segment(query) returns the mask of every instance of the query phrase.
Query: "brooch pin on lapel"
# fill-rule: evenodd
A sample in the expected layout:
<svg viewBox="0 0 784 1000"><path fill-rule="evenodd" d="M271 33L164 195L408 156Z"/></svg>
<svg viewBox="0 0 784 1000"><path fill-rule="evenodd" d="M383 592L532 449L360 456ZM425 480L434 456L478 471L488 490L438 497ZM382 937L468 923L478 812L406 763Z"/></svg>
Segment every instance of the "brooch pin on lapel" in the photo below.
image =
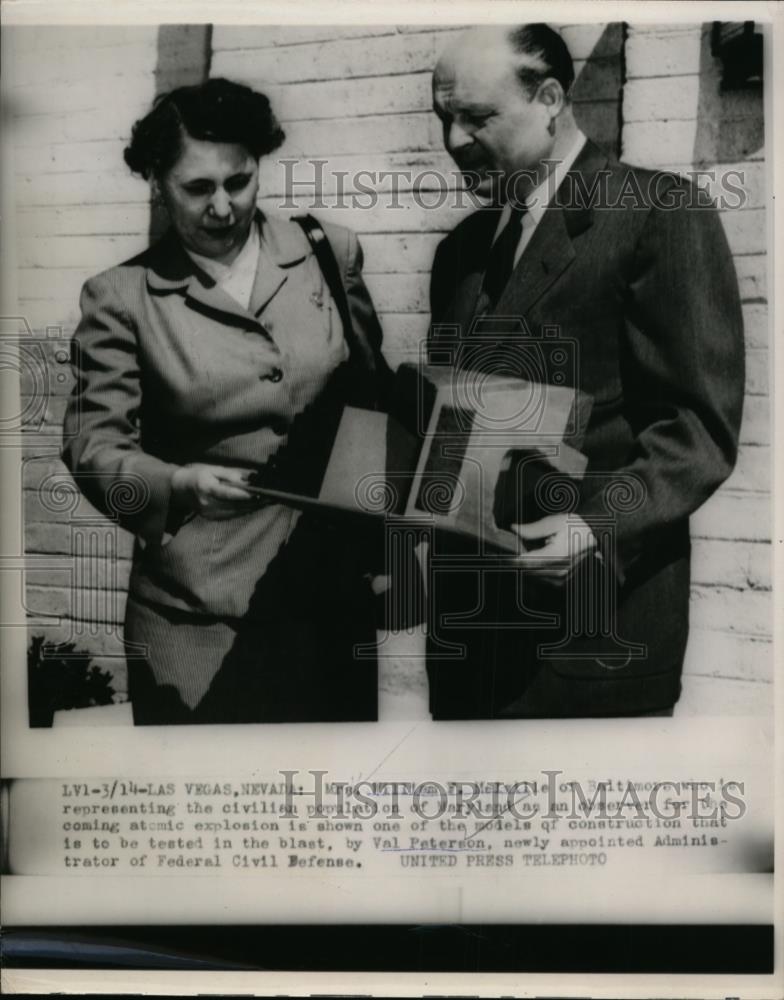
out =
<svg viewBox="0 0 784 1000"><path fill-rule="evenodd" d="M318 309L322 309L324 304L323 294L319 291L313 291L310 295L310 300Z"/></svg>

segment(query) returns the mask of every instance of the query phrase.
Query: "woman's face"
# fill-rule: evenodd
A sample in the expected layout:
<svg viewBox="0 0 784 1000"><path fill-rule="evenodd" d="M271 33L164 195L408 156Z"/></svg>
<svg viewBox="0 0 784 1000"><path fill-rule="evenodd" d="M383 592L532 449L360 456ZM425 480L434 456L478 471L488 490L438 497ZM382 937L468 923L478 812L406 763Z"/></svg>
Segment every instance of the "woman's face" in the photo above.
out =
<svg viewBox="0 0 784 1000"><path fill-rule="evenodd" d="M158 185L174 229L187 249L193 252L228 264L234 260L244 245L255 212L258 189L258 163L243 145L198 140L186 135L183 139L181 156Z"/></svg>

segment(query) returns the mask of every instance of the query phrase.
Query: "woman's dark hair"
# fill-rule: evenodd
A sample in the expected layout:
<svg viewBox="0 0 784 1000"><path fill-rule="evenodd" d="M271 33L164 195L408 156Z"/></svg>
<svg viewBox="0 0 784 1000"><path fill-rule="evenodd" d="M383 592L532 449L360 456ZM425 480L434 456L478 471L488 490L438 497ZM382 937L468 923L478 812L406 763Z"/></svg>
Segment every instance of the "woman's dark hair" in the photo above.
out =
<svg viewBox="0 0 784 1000"><path fill-rule="evenodd" d="M156 98L152 110L133 125L130 145L124 150L124 159L131 170L147 179L152 177L162 178L181 156L183 134L199 140L242 145L256 159L275 150L283 143L285 135L271 109L268 97L245 86L219 77L197 85L181 87Z"/></svg>
<svg viewBox="0 0 784 1000"><path fill-rule="evenodd" d="M539 85L549 77L553 77L560 83L567 98L575 78L573 62L568 48L561 35L544 23L530 23L511 30L508 37L513 53L530 57L538 62L539 66L533 67L519 66L516 71L519 81L527 93L529 98L533 97Z"/></svg>

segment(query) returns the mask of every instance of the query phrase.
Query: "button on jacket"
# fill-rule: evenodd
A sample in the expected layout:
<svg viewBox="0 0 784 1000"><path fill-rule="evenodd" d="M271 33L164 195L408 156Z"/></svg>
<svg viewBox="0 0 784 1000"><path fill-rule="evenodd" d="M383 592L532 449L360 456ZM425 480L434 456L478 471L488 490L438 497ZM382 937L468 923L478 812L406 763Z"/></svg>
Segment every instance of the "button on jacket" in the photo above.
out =
<svg viewBox="0 0 784 1000"><path fill-rule="evenodd" d="M293 420L321 397L339 367L349 359L349 396L354 405L375 406L382 396L389 372L380 351L381 331L361 274L361 251L355 236L343 227L325 226L345 283L355 331L354 349L349 352L338 313L304 233L295 222L258 215L262 249L248 309L225 292L190 258L172 232L142 254L87 281L81 294L82 319L74 335L74 361L77 383L64 424L64 459L90 502L138 536L129 592L143 600L218 617L240 618L246 613L256 583L305 515L274 503L221 522L194 515L178 519L170 504L171 478L177 466L195 462L253 469L265 465L286 442ZM313 579L313 601L326 589L339 593L335 578L356 569L357 554L332 541L329 551L312 551L309 565L301 567L303 594Z"/></svg>

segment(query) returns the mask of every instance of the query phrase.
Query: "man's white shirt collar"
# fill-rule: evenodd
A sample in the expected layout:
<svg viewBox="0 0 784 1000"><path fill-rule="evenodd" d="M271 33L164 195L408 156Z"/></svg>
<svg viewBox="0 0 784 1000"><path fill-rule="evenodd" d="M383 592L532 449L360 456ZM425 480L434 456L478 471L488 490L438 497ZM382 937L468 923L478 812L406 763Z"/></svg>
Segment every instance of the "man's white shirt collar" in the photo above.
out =
<svg viewBox="0 0 784 1000"><path fill-rule="evenodd" d="M556 164L547 176L526 198L526 212L523 218L523 229L521 239L516 252L515 265L517 262L560 185L580 154L587 140L586 136L579 129L567 153ZM507 201L502 210L494 238L494 243L511 218L511 206Z"/></svg>

